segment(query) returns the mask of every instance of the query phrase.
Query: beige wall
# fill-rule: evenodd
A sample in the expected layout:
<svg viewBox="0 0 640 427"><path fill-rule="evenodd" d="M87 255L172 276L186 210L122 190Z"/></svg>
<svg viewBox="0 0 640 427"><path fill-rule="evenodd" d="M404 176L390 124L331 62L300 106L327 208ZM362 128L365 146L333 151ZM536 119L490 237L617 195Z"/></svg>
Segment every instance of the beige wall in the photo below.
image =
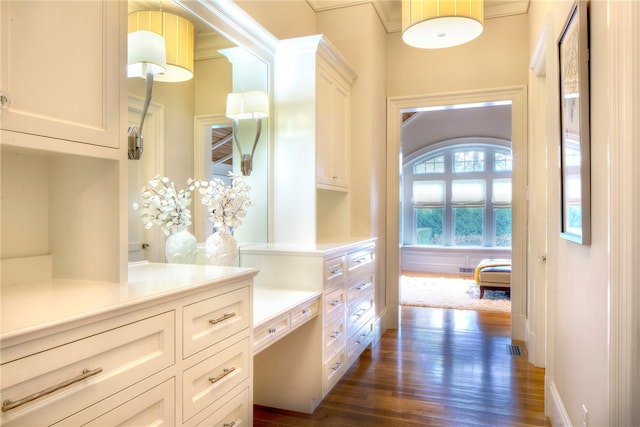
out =
<svg viewBox="0 0 640 427"><path fill-rule="evenodd" d="M572 3L568 1L545 2L536 1L531 4L529 52L531 56L545 24L550 47L547 53L546 94L546 108L531 118L531 125L542 126L547 130L531 144L546 144L548 172L544 162L530 165L533 174L539 173L547 175L548 231L547 292L550 322L548 339L547 384L552 388L547 391L547 398L554 413L560 403L573 425L581 425L583 403L589 411L589 425L609 425L608 365L608 227L609 173L607 161L608 155L608 58L607 53L606 2L592 2L590 15L591 49L591 95L592 205L592 242L590 246L581 246L559 237L559 201L558 146L557 65L555 45ZM544 104L543 93L531 93L531 104Z"/></svg>
<svg viewBox="0 0 640 427"><path fill-rule="evenodd" d="M401 33L388 34L387 61L387 95L391 97L407 95L443 93L527 84L528 56L527 52L528 40L528 26L527 15L521 14L513 16L486 20L483 32L478 38L467 44L447 49L424 50L408 46L401 40Z"/></svg>

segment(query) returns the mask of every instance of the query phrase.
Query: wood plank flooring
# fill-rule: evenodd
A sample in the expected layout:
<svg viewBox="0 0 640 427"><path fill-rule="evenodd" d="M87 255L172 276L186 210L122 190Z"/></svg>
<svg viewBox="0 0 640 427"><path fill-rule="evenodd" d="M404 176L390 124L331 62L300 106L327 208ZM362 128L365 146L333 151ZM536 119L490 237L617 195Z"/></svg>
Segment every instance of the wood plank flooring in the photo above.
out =
<svg viewBox="0 0 640 427"><path fill-rule="evenodd" d="M407 426L550 426L549 420L544 417L544 369L535 367L527 362L525 343L512 343L510 337L510 314L411 307L401 307L401 326L399 330L388 330L373 348L364 352L312 415L254 406L254 426ZM523 357L512 356L507 350L510 344L518 344L523 352Z"/></svg>

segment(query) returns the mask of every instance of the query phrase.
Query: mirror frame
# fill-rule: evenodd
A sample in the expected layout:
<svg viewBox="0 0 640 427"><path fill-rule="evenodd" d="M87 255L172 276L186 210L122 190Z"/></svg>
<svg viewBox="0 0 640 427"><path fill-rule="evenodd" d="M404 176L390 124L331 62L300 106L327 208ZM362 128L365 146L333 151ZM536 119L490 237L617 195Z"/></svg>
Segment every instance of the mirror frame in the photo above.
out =
<svg viewBox="0 0 640 427"><path fill-rule="evenodd" d="M232 2L221 0L173 0L179 5L199 19L206 23L219 33L236 45L245 49L267 64L267 90L269 94L270 110L273 111L273 96L275 56L278 43L278 39L270 33L242 9ZM199 143L202 139L202 127L205 121L211 119L222 124L226 118L222 116L205 118L196 116L194 120L194 170L195 176L201 176L203 171L203 163L205 156L204 147ZM273 232L273 174L268 173L267 224L267 240L272 241ZM195 209L193 221L195 234L200 239L204 236L206 219L203 212ZM267 171L273 171L273 159L271 155L273 144L273 126L268 126Z"/></svg>

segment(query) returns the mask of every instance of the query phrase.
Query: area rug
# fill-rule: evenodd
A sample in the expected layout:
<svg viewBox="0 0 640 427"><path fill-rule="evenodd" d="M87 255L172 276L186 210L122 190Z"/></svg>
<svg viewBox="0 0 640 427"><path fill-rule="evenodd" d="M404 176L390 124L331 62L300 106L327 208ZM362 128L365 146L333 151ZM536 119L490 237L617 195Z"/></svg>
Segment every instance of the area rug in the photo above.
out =
<svg viewBox="0 0 640 427"><path fill-rule="evenodd" d="M400 299L401 305L458 309L482 311L505 312L511 312L511 301L505 291L485 291L484 298L479 298L479 288L473 279L413 276L403 275L400 278Z"/></svg>

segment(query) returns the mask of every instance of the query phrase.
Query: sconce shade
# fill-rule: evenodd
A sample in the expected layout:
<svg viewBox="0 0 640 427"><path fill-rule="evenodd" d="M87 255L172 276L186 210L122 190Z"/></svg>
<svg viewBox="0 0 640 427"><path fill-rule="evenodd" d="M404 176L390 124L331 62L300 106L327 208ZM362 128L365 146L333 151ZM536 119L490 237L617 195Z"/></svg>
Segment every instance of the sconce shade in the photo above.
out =
<svg viewBox="0 0 640 427"><path fill-rule="evenodd" d="M478 37L483 32L484 12L484 0L402 0L402 26L403 32L402 37L404 42L413 47L434 49L450 47L466 43Z"/></svg>
<svg viewBox="0 0 640 427"><path fill-rule="evenodd" d="M141 30L151 31L165 38L167 70L164 74L157 75L155 80L165 82L181 82L193 78L194 60L194 25L186 19L176 15L159 11L137 11L128 15L128 29L129 33Z"/></svg>
<svg viewBox="0 0 640 427"><path fill-rule="evenodd" d="M249 91L251 92L233 93L228 94L227 99L227 103L226 116L235 120L248 119L259 119L268 117L269 113L269 101L267 92L257 91Z"/></svg>
<svg viewBox="0 0 640 427"><path fill-rule="evenodd" d="M145 77L148 71L155 75L165 72L167 66L166 62L165 45L164 39L158 34L148 31L145 30L128 33L128 54L127 77Z"/></svg>

